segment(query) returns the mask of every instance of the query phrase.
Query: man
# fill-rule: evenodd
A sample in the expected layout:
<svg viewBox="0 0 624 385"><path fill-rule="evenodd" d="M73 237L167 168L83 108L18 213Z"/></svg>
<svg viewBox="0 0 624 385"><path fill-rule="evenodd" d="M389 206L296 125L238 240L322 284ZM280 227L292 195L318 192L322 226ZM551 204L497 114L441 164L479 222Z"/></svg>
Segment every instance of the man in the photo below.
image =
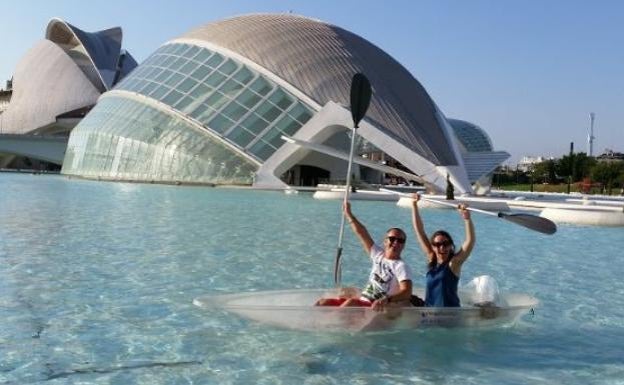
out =
<svg viewBox="0 0 624 385"><path fill-rule="evenodd" d="M343 298L330 298L320 299L316 304L320 306L361 306L370 307L377 311L381 311L390 303L400 303L409 304L412 294L412 276L411 269L401 258L401 253L405 245L406 235L404 231L398 228L392 228L387 231L383 243L383 248L376 244L374 242L364 225L360 223L351 211L350 203L346 202L344 206L344 214L348 221L352 230L358 237L365 251L371 258L372 266L368 282L359 297Z"/></svg>

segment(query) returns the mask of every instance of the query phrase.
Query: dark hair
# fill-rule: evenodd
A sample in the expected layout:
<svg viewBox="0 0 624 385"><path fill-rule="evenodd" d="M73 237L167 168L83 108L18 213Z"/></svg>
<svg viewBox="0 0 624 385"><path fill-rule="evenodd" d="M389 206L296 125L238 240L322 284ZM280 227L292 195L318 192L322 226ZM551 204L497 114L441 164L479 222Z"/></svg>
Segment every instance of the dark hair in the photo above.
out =
<svg viewBox="0 0 624 385"><path fill-rule="evenodd" d="M430 239L430 243L433 244L434 240L437 236L442 236L449 240L451 244L452 248L450 254L449 260L454 256L455 252L455 245L453 240L451 236L447 231L441 230L437 230L437 231L433 233ZM437 258L433 258L433 259L428 265L428 270L437 266Z"/></svg>
<svg viewBox="0 0 624 385"><path fill-rule="evenodd" d="M400 228L393 227L388 229L385 234L386 234L393 230L398 232L402 235L403 239L406 239L407 237L406 233Z"/></svg>

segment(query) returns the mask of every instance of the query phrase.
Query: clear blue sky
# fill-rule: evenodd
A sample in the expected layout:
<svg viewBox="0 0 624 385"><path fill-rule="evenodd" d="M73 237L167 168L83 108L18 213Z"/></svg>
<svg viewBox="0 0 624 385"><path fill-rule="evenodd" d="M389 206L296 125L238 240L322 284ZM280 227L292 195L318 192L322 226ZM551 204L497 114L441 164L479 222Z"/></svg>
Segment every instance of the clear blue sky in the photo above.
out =
<svg viewBox="0 0 624 385"><path fill-rule="evenodd" d="M576 151L586 151L590 112L596 112L594 154L600 154L606 147L624 153L624 1L529 0L507 1L489 0L391 1L343 0L225 1L155 0L147 1L3 0L0 4L0 35L2 39L2 56L0 60L0 79L9 79L22 55L44 35L47 23L51 17L59 17L86 31L93 31L121 25L124 32L124 46L140 62L166 41L202 24L235 15L258 12L290 12L319 19L345 28L369 40L396 58L422 83L446 116L470 121L484 128L490 135L497 150L505 150L512 154L511 165L524 155L561 156L568 153L570 142L574 142Z"/></svg>

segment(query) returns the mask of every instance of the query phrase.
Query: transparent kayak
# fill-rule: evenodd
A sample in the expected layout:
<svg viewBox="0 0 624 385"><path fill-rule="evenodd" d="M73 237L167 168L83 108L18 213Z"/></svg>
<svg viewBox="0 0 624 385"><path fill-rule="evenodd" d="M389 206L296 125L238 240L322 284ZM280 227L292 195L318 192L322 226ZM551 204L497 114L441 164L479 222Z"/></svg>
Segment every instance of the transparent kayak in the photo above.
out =
<svg viewBox="0 0 624 385"><path fill-rule="evenodd" d="M462 328L504 326L513 324L523 315L532 311L540 302L530 295L513 293L501 294L500 303L505 305L497 306L493 305L477 306L470 304L471 293L465 292L459 293L463 306L458 308L404 307L389 307L381 313L365 307L322 307L313 305L320 298L338 297L338 289L306 289L302 290L265 291L197 297L192 303L202 308L212 310L222 310L264 324L282 328L307 331L334 332L373 332L418 329L431 327ZM415 294L422 297L423 290L415 290Z"/></svg>

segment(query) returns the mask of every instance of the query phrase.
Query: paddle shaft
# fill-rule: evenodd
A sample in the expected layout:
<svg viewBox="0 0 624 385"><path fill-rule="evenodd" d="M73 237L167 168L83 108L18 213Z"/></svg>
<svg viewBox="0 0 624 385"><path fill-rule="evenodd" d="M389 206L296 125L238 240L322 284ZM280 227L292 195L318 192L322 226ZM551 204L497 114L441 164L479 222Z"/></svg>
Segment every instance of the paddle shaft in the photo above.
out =
<svg viewBox="0 0 624 385"><path fill-rule="evenodd" d="M529 214L508 214L501 212L495 212L469 207L465 207L467 210L501 218L513 223L530 229L536 231L547 234L554 234L556 231L556 225L551 221L549 219ZM442 201L421 196L421 199L445 206L458 208L457 204ZM380 189L380 191L396 194L397 195L411 198L413 195L386 189Z"/></svg>
<svg viewBox="0 0 624 385"><path fill-rule="evenodd" d="M342 246L344 235L344 230L346 219L344 213L341 216L341 221L340 225L338 243L334 269L334 280L337 287L339 287L341 283L341 265L340 261L342 252ZM352 134L347 172L344 197L343 198L343 207L348 202L349 198L351 183L351 175L354 152L357 124L353 129Z"/></svg>
<svg viewBox="0 0 624 385"><path fill-rule="evenodd" d="M351 113L354 125L352 133L347 171L344 197L343 202L344 207L348 201L351 187L351 179L352 167L355 149L356 131L361 120L364 117L369 105L372 93L372 89L369 81L363 73L356 73L352 79L350 93ZM338 244L334 267L334 280L337 287L341 286L341 257L345 223L346 219L343 210L341 206L341 222L339 231Z"/></svg>

